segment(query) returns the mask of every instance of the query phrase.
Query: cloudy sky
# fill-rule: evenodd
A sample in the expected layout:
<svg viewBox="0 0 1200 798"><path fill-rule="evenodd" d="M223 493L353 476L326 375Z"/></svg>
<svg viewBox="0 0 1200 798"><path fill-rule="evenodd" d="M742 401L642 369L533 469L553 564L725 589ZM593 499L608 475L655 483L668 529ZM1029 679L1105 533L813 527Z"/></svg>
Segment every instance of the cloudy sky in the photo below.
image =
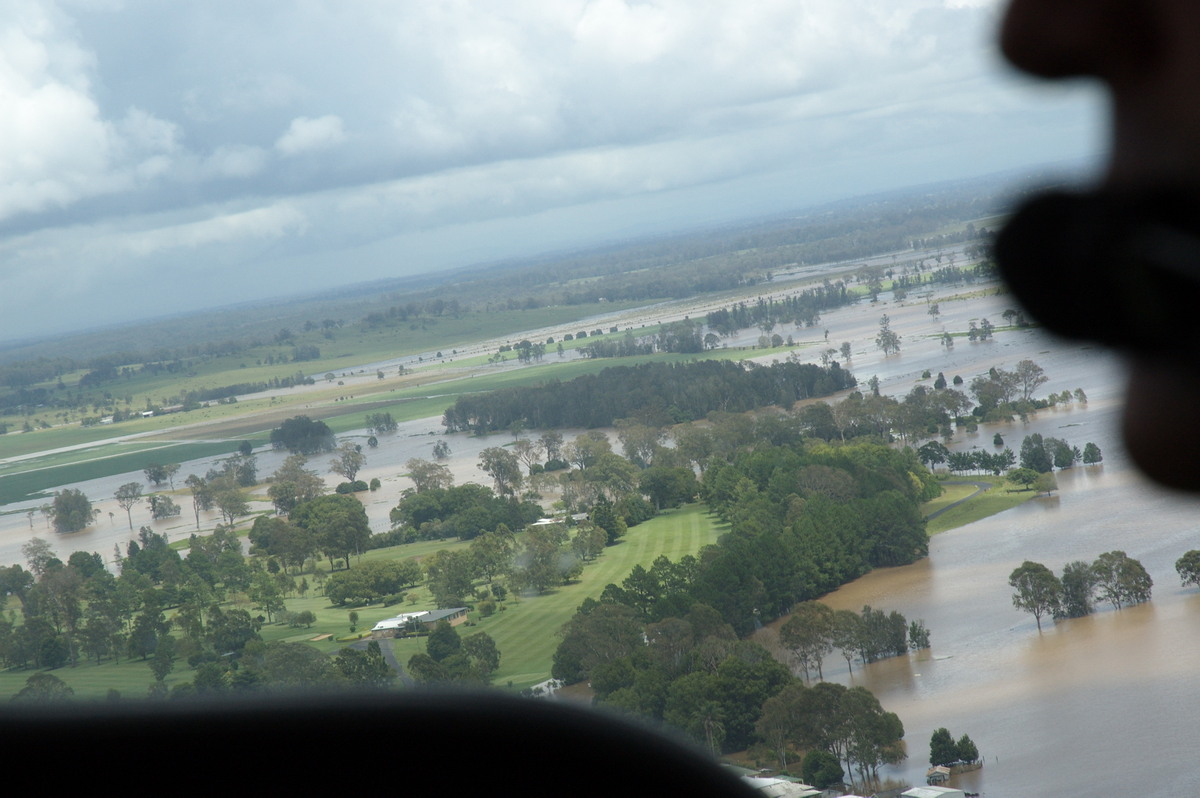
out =
<svg viewBox="0 0 1200 798"><path fill-rule="evenodd" d="M1099 103L1086 87L1048 90L1006 72L991 43L999 0L357 0L253 1L4 0L0 7L0 340L412 273L769 213L903 185L975 175L1097 152Z"/></svg>

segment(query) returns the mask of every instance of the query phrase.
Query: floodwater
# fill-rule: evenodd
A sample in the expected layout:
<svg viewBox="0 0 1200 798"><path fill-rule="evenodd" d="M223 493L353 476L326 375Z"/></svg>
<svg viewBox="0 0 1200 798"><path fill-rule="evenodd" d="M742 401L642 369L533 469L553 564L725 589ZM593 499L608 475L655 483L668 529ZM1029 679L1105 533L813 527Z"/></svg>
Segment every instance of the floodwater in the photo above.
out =
<svg viewBox="0 0 1200 798"><path fill-rule="evenodd" d="M1098 350L1051 340L1035 330L1000 333L994 341L971 344L962 338L948 351L936 339L942 330L964 331L969 320L987 316L997 325L1010 302L1001 294L953 302L951 288L941 292L941 317L929 317L925 302L861 304L827 314L819 328L776 330L808 345L800 357L816 361L827 328L829 347L850 340L854 355L845 363L863 382L877 374L886 393L903 396L927 370L970 379L994 365L1010 369L1024 357L1036 360L1051 379L1038 393L1084 387L1090 402L1043 412L1029 422L982 427L977 434L957 437L952 447L989 447L997 430L1015 451L1030 431L1063 438L1079 447L1092 440L1104 451L1104 465L1059 472L1057 494L933 538L929 557L911 566L877 571L825 598L832 607L859 610L865 604L924 620L932 634L932 650L849 671L836 653L825 662L825 678L868 686L905 724L910 758L884 775L923 784L931 732L944 725L956 737L969 733L987 762L981 771L959 777L954 785L989 796L1191 795L1200 793L1200 766L1194 732L1200 712L1200 590L1181 588L1172 564L1187 550L1200 547L1200 503L1153 488L1128 463L1115 430L1123 373L1116 359ZM1032 617L1013 609L1007 575L1026 558L1059 570L1071 560L1088 560L1117 548L1140 560L1155 580L1152 602L1119 611L1104 606L1088 618L1045 624L1040 635ZM387 513L410 482L399 475L407 458L428 456L441 428L436 418L406 424L371 450L361 478L381 477L382 490L361 496L375 532L388 529ZM51 541L63 556L78 549L108 554L131 537L124 514L109 498L96 525L76 535L55 536L36 514L31 529L21 506L0 517L0 564L24 561L19 546L35 533ZM456 481L487 479L475 466L480 449L512 440L504 434L485 439L448 435ZM873 343L883 312L902 338L901 354L884 359ZM92 498L110 496L120 483L145 480L135 472L78 485ZM189 495L183 493L183 517L151 524L174 539L193 530ZM258 473L269 475L283 459L279 452L262 452ZM180 474L204 473L211 461L184 464ZM134 509L133 526L151 523L144 505ZM314 458L310 467L325 472L325 458ZM211 514L201 520L209 530L217 519Z"/></svg>
<svg viewBox="0 0 1200 798"><path fill-rule="evenodd" d="M986 761L982 770L956 777L950 785L987 796L1200 795L1200 760L1195 732L1200 712L1200 590L1181 587L1173 562L1187 550L1200 547L1200 502L1154 487L1135 470L1122 449L1117 428L1123 371L1116 359L1098 350L1052 341L1035 332L1007 334L988 344L958 343L953 353L937 352L926 342L887 360L870 354L887 392L899 395L923 368L969 377L987 369L979 348L995 347L997 365L1009 367L1026 356L1036 360L1052 379L1042 392L1084 387L1090 403L1041 412L1029 422L984 426L973 436L959 438L952 448L990 447L997 430L1015 451L1029 432L1062 437L1077 447L1094 440L1104 452L1104 464L1058 472L1058 493L931 539L929 557L911 566L878 570L824 598L835 609L859 610L866 604L924 621L932 634L932 650L848 670L837 652L824 662L825 678L872 689L886 709L898 713L905 726L909 757L902 766L886 769L883 775L921 785L928 765L929 740L935 728L946 727L955 738L969 733ZM1057 622L1044 620L1041 634L1032 616L1012 607L1008 575L1025 560L1039 561L1058 572L1071 560L1090 560L1115 549L1141 561L1155 582L1152 602L1118 611L1104 604L1090 617ZM871 372L858 369L860 381Z"/></svg>

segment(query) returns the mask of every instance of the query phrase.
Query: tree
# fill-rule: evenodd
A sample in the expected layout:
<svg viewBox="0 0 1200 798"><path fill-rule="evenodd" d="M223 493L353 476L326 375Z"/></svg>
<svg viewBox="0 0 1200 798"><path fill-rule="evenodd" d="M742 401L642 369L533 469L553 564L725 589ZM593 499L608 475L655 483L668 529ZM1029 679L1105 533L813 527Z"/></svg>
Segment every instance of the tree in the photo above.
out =
<svg viewBox="0 0 1200 798"><path fill-rule="evenodd" d="M427 639L426 652L433 660L440 662L457 653L462 649L463 644L457 631L449 622L443 619L439 621Z"/></svg>
<svg viewBox="0 0 1200 798"><path fill-rule="evenodd" d="M227 524L233 524L237 518L245 515L248 511L249 505L246 498L231 475L226 475L210 481L209 486L211 490L212 503L221 513L223 518Z"/></svg>
<svg viewBox="0 0 1200 798"><path fill-rule="evenodd" d="M279 514L287 516L298 503L311 500L323 494L325 489L325 482L315 471L305 468L306 460L305 455L293 454L288 456L280 467L271 477L272 484L268 489L268 495Z"/></svg>
<svg viewBox="0 0 1200 798"><path fill-rule="evenodd" d="M512 496L519 490L523 481L520 461L516 455L500 447L488 447L481 452L478 467L493 478L497 494L504 496Z"/></svg>
<svg viewBox="0 0 1200 798"><path fill-rule="evenodd" d="M973 763L979 759L979 752L977 747L968 735L964 734L959 740L956 745L958 759L964 762Z"/></svg>
<svg viewBox="0 0 1200 798"><path fill-rule="evenodd" d="M1022 468L1030 469L1039 473L1047 473L1053 470L1052 454L1048 452L1042 436L1036 432L1025 437L1022 443L1020 451L1020 464Z"/></svg>
<svg viewBox="0 0 1200 798"><path fill-rule="evenodd" d="M22 545L21 550L29 567L29 571L36 580L42 580L55 562L61 565L52 547L48 542L35 536L26 543Z"/></svg>
<svg viewBox="0 0 1200 798"><path fill-rule="evenodd" d="M462 640L462 651L470 657L481 674L488 676L499 668L501 655L492 637L485 632L478 632L468 636Z"/></svg>
<svg viewBox="0 0 1200 798"><path fill-rule="evenodd" d="M80 531L92 523L93 517L93 510L91 502L81 490L68 488L55 493L51 511L55 531L62 533L68 533Z"/></svg>
<svg viewBox="0 0 1200 798"><path fill-rule="evenodd" d="M289 452L309 455L332 451L335 445L335 439L332 430L322 421L315 421L308 417L302 415L287 419L277 428L273 429L270 435L270 441L275 448L286 448Z"/></svg>
<svg viewBox="0 0 1200 798"><path fill-rule="evenodd" d="M1056 478L1052 472L1048 472L1039 474L1032 485L1033 490L1040 493L1044 492L1048 497L1053 490L1058 489Z"/></svg>
<svg viewBox="0 0 1200 798"><path fill-rule="evenodd" d="M166 467L158 463L152 463L144 468L143 472L149 482L153 483L154 487L158 487L162 484L167 481Z"/></svg>
<svg viewBox="0 0 1200 798"><path fill-rule="evenodd" d="M545 433L539 437L538 443L544 452L547 460L557 460L561 458L563 444L564 440L561 433L552 430Z"/></svg>
<svg viewBox="0 0 1200 798"><path fill-rule="evenodd" d="M886 313L880 318L880 329L876 339L876 344L884 353L887 356L893 353L898 353L900 349L900 338L890 327L890 319Z"/></svg>
<svg viewBox="0 0 1200 798"><path fill-rule="evenodd" d="M951 452L944 445L937 441L931 441L921 446L917 451L917 454L922 463L929 467L947 462Z"/></svg>
<svg viewBox="0 0 1200 798"><path fill-rule="evenodd" d="M193 504L197 529L201 528L199 514L201 510L210 510L213 505L213 497L211 488L206 480L192 473L187 477L186 482L193 496Z"/></svg>
<svg viewBox="0 0 1200 798"><path fill-rule="evenodd" d="M444 490L453 486L454 480L449 468L444 464L432 462L418 458L412 458L405 462L409 477L413 482L417 493L438 489Z"/></svg>
<svg viewBox="0 0 1200 798"><path fill-rule="evenodd" d="M1103 457L1100 448L1093 442L1087 442L1083 450L1082 457L1082 462L1086 465L1098 464L1103 461Z"/></svg>
<svg viewBox="0 0 1200 798"><path fill-rule="evenodd" d="M828 751L817 749L812 749L805 756L802 763L802 777L806 783L811 785L817 789L826 789L842 783L845 775L837 757Z"/></svg>
<svg viewBox="0 0 1200 798"><path fill-rule="evenodd" d="M910 623L908 632L909 646L912 650L916 651L930 648L930 633L923 621L918 619Z"/></svg>
<svg viewBox="0 0 1200 798"><path fill-rule="evenodd" d="M155 494L148 497L147 501L150 507L152 516L155 520L159 520L179 516L181 512L179 505L174 502L170 496Z"/></svg>
<svg viewBox="0 0 1200 798"><path fill-rule="evenodd" d="M149 665L157 682L163 682L168 674L173 670L176 657L176 643L175 638L169 635L162 635L157 640L152 658L150 660Z"/></svg>
<svg viewBox="0 0 1200 798"><path fill-rule="evenodd" d="M393 418L389 412L367 413L365 425L369 433L373 435L380 435L387 433L395 432L398 428L398 424Z"/></svg>
<svg viewBox="0 0 1200 798"><path fill-rule="evenodd" d="M114 495L119 505L126 510L130 529L132 532L131 508L140 501L142 494L142 484L137 482L129 482L121 485L116 491Z"/></svg>
<svg viewBox="0 0 1200 798"><path fill-rule="evenodd" d="M532 473L533 466L539 462L541 454L541 449L540 445L526 438L521 438L514 442L513 447L513 451L526 469L526 473Z"/></svg>
<svg viewBox="0 0 1200 798"><path fill-rule="evenodd" d="M383 655L378 641L373 640L368 643L365 652L349 648L343 648L334 658L334 665L344 678L355 687L365 689L378 689L386 687L395 679L396 674L388 664Z"/></svg>
<svg viewBox="0 0 1200 798"><path fill-rule="evenodd" d="M439 608L459 607L471 593L472 582L475 577L475 561L471 552L463 550L455 551L441 550L423 560L422 565L426 572L427 586Z"/></svg>
<svg viewBox="0 0 1200 798"><path fill-rule="evenodd" d="M949 731L944 726L935 730L930 740L930 764L936 766L947 766L959 760L958 748Z"/></svg>
<svg viewBox="0 0 1200 798"><path fill-rule="evenodd" d="M1045 375L1044 370L1032 360L1026 359L1016 363L1015 372L1023 400L1028 401L1032 399L1035 391L1049 380Z"/></svg>
<svg viewBox="0 0 1200 798"><path fill-rule="evenodd" d="M1190 550L1178 559L1174 565L1180 577L1183 586L1191 585L1200 587L1200 550Z"/></svg>
<svg viewBox="0 0 1200 798"><path fill-rule="evenodd" d="M1110 602L1118 611L1124 605L1130 605L1151 600L1152 579L1140 562L1127 556L1125 552L1117 550L1101 554L1092 565L1092 571L1095 578L1097 592L1102 599Z"/></svg>
<svg viewBox="0 0 1200 798"><path fill-rule="evenodd" d="M335 559L343 559L348 569L350 553L361 553L372 534L364 507L354 496L335 494L320 497L298 505L290 515L291 522L309 531L315 538L317 545L329 560L332 568Z"/></svg>
<svg viewBox="0 0 1200 798"><path fill-rule="evenodd" d="M1090 564L1082 561L1073 561L1064 566L1061 580L1063 592L1061 612L1067 618L1084 617L1092 612L1092 604L1096 583L1095 575Z"/></svg>
<svg viewBox="0 0 1200 798"><path fill-rule="evenodd" d="M810 669L816 668L819 679L823 678L822 667L822 658L833 648L830 642L834 623L834 613L832 609L818 601L806 601L797 605L793 609L791 618L780 628L779 636L780 644L795 657L802 667L807 682Z"/></svg>
<svg viewBox="0 0 1200 798"><path fill-rule="evenodd" d="M330 461L330 470L344 477L348 481L352 482L365 463L366 457L361 451L361 447L349 441L345 441L337 448L337 456Z"/></svg>
<svg viewBox="0 0 1200 798"><path fill-rule="evenodd" d="M439 440L434 445L432 449L433 456L438 460L445 460L450 456L451 450L447 442L443 440Z"/></svg>
<svg viewBox="0 0 1200 798"><path fill-rule="evenodd" d="M1012 599L1015 608L1034 614L1039 632L1041 631L1040 620L1042 616L1051 616L1060 611L1062 596L1062 586L1060 580L1044 565L1026 560L1021 566L1014 570L1010 576L1009 583L1015 590Z"/></svg>
<svg viewBox="0 0 1200 798"><path fill-rule="evenodd" d="M40 672L32 675L26 680L25 686L12 697L11 701L21 703L55 703L70 700L74 694L74 690L54 674Z"/></svg>

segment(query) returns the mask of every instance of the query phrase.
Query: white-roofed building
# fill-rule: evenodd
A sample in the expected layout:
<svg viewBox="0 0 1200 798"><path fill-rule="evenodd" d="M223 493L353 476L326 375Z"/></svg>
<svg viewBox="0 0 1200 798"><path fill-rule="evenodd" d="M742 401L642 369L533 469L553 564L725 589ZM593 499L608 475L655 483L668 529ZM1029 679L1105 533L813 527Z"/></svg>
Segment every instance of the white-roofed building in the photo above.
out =
<svg viewBox="0 0 1200 798"><path fill-rule="evenodd" d="M937 786L926 786L922 787L914 787L901 793L902 798L965 798L965 792L959 789Z"/></svg>
<svg viewBox="0 0 1200 798"><path fill-rule="evenodd" d="M770 798L815 798L822 795L822 791L801 783L780 778L759 776L741 776L742 781L761 795Z"/></svg>

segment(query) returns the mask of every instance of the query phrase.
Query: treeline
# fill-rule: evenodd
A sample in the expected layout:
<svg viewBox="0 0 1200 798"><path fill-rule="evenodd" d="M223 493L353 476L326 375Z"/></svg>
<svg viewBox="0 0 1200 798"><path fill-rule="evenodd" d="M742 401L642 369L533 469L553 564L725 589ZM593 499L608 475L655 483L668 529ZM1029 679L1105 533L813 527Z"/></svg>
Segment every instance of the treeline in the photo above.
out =
<svg viewBox="0 0 1200 798"><path fill-rule="evenodd" d="M616 419L650 415L677 422L703 418L711 411L740 412L773 405L789 408L799 399L827 395L855 386L855 378L835 362L826 367L788 362L762 366L721 361L700 361L674 364L654 363L606 368L597 375L583 375L567 382L553 381L539 386L508 388L481 394L460 396L444 415L443 423L450 432L469 431L479 434L509 428L515 421L539 429L571 427L592 428L611 425Z"/></svg>
<svg viewBox="0 0 1200 798"><path fill-rule="evenodd" d="M655 335L636 337L630 331L618 339L607 339L597 340L579 349L580 354L588 358L609 357L625 357L650 354L657 352L692 354L706 351L715 347L717 340L715 335L704 333L703 323L683 320L663 325Z"/></svg>
<svg viewBox="0 0 1200 798"><path fill-rule="evenodd" d="M719 335L728 337L743 329L754 327L768 329L780 324L804 325L810 327L819 323L821 312L856 302L858 297L848 291L844 281L831 282L827 280L821 285L778 300L760 298L754 303L741 302L727 308L718 309L707 314L706 323L711 330Z"/></svg>
<svg viewBox="0 0 1200 798"><path fill-rule="evenodd" d="M852 672L856 655L864 665L884 658L904 655L909 649L918 650L930 648L930 634L921 621L909 621L898 611L885 612L865 605L860 615L848 609L835 611L821 602L809 600L796 605L779 632L780 645L804 671L806 682L814 668L819 679L823 679L823 657L838 649Z"/></svg>

